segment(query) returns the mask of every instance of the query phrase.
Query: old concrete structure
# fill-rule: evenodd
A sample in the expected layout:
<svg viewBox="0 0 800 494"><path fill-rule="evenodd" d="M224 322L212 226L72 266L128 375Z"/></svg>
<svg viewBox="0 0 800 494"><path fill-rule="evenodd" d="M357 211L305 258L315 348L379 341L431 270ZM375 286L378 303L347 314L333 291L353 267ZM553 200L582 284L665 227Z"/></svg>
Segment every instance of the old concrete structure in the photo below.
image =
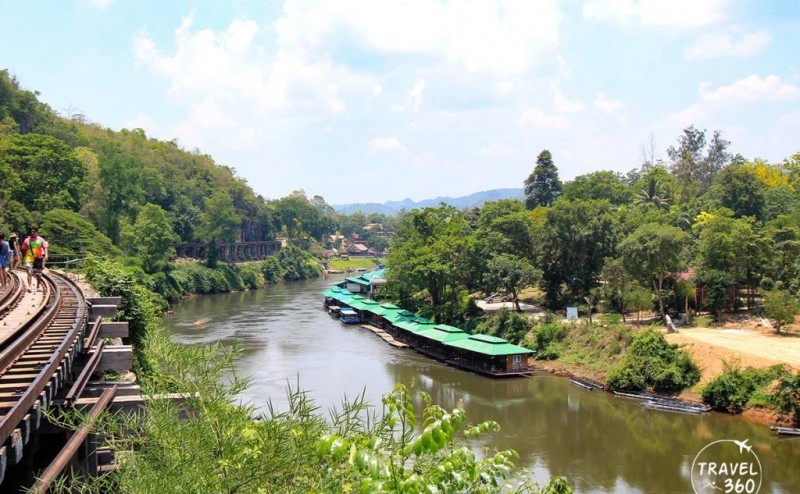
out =
<svg viewBox="0 0 800 494"><path fill-rule="evenodd" d="M277 253L283 244L279 241L264 241L260 242L241 242L217 245L219 253L219 260L223 261L234 262L263 259L270 255ZM209 246L205 243L181 243L173 245L176 251L176 257L180 257L203 260L207 258Z"/></svg>

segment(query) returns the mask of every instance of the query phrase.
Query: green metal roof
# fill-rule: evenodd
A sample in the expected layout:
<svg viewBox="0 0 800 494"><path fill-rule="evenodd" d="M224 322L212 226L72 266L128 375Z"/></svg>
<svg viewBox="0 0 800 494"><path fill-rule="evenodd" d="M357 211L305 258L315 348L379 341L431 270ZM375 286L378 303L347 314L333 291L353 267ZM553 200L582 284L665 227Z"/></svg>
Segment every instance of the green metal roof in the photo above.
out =
<svg viewBox="0 0 800 494"><path fill-rule="evenodd" d="M364 286L370 286L370 282L360 277L348 277L347 279L346 277L346 281Z"/></svg>
<svg viewBox="0 0 800 494"><path fill-rule="evenodd" d="M347 305L355 309L362 310L364 310L367 306L362 299L357 299L353 298L347 301L346 300Z"/></svg>
<svg viewBox="0 0 800 494"><path fill-rule="evenodd" d="M459 332L463 333L464 331L460 328L444 324L438 324L434 326L434 329L450 333L457 333Z"/></svg>
<svg viewBox="0 0 800 494"><path fill-rule="evenodd" d="M419 336L445 343L461 340L469 338L469 334L458 328L452 326L442 325L437 325L430 329L423 330L416 332Z"/></svg>
<svg viewBox="0 0 800 494"><path fill-rule="evenodd" d="M323 296L327 298L331 298L336 292L335 293L332 289L328 289L322 292Z"/></svg>
<svg viewBox="0 0 800 494"><path fill-rule="evenodd" d="M411 321L412 320L403 320L394 323L395 326L407 331L415 333L422 331L428 330L432 330L432 324L423 324Z"/></svg>
<svg viewBox="0 0 800 494"><path fill-rule="evenodd" d="M534 353L532 350L508 343L505 339L484 335L472 335L467 338L458 340L444 342L449 346L455 347L482 354L496 356L526 354L530 354Z"/></svg>
<svg viewBox="0 0 800 494"><path fill-rule="evenodd" d="M397 322L401 320L409 320L415 316L414 314L406 310L403 309L398 311L393 311L386 313L382 314L382 317L393 323Z"/></svg>

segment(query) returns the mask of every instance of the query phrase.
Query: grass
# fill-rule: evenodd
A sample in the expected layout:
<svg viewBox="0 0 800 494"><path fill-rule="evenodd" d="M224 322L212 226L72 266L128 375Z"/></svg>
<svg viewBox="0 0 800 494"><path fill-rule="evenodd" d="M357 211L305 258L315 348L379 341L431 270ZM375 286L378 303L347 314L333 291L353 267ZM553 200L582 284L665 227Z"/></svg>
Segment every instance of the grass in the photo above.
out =
<svg viewBox="0 0 800 494"><path fill-rule="evenodd" d="M353 269L362 268L372 269L377 267L381 263L386 262L383 260L379 260L373 257L352 257L348 260L336 259L332 259L328 261L330 269L346 271L348 267Z"/></svg>
<svg viewBox="0 0 800 494"><path fill-rule="evenodd" d="M713 318L709 316L696 316L692 318L692 325L698 327L708 328L712 327L711 325Z"/></svg>

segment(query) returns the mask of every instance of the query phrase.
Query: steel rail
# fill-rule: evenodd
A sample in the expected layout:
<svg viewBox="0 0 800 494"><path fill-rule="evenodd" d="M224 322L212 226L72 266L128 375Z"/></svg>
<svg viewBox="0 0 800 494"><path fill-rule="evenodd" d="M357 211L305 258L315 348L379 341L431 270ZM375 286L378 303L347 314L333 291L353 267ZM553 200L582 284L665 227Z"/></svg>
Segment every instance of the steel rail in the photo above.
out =
<svg viewBox="0 0 800 494"><path fill-rule="evenodd" d="M47 325L41 323L42 318L50 320L55 317L55 313L59 307L54 307L58 297L58 293L57 286L49 281L44 284L44 295L46 303L39 306L28 320L6 338L0 345L0 376L2 376L8 369L30 346L41 334ZM56 288L55 295L52 287Z"/></svg>
<svg viewBox="0 0 800 494"><path fill-rule="evenodd" d="M88 436L100 415L110 403L116 393L117 385L116 385L104 390L99 399L91 409L88 415L87 421L79 427L77 431L71 436L67 443L37 481L30 491L32 493L43 494L47 492L53 482L64 470Z"/></svg>
<svg viewBox="0 0 800 494"><path fill-rule="evenodd" d="M86 315L86 306L78 288L65 277L51 273L44 276L49 292L45 312L31 320L30 328L12 344L8 346L0 357L0 383L5 374L12 370L26 352L30 351L53 324L57 317L71 319L68 330L62 336L63 329L53 328L53 337L61 342L54 348L54 343L44 342L38 347L39 353L52 351L44 364L34 370L37 376L29 383L20 383L20 388L26 386L9 412L0 419L0 445L5 443L34 405L67 356L78 342ZM65 298L68 294L70 299L71 304L65 304ZM66 290L62 293L61 284Z"/></svg>
<svg viewBox="0 0 800 494"><path fill-rule="evenodd" d="M91 356L87 361L78 377L74 381L72 386L64 398L64 405L68 407L72 407L77 399L80 397L92 374L96 369L100 361L105 344L105 342L101 340L94 349Z"/></svg>
<svg viewBox="0 0 800 494"><path fill-rule="evenodd" d="M90 350L94 346L96 341L99 334L100 328L102 321L102 316L98 316L95 321L85 340L84 347L85 352Z"/></svg>
<svg viewBox="0 0 800 494"><path fill-rule="evenodd" d="M0 316L10 311L19 301L23 293L23 284L17 274L10 270L8 274L9 274L12 280L13 285L0 299Z"/></svg>

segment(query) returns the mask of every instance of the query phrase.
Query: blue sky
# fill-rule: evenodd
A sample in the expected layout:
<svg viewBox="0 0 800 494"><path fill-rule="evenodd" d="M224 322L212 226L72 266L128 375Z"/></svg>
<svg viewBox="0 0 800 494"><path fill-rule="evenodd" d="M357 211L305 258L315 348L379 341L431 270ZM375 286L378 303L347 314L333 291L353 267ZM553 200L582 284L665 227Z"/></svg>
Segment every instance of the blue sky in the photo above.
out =
<svg viewBox="0 0 800 494"><path fill-rule="evenodd" d="M493 188L521 187L541 149L550 149L564 181L601 168L625 172L641 164L643 148L655 142L656 156L664 157L685 126L722 131L734 152L775 162L800 151L800 2L791 1L719 0L457 1L429 0L148 1L96 0L28 2L0 0L0 68L8 68L26 88L39 91L42 99L63 115L78 114L109 128L142 128L152 137L176 140L187 149L197 149L232 167L266 198L278 198L300 188L333 204L456 196Z"/></svg>

